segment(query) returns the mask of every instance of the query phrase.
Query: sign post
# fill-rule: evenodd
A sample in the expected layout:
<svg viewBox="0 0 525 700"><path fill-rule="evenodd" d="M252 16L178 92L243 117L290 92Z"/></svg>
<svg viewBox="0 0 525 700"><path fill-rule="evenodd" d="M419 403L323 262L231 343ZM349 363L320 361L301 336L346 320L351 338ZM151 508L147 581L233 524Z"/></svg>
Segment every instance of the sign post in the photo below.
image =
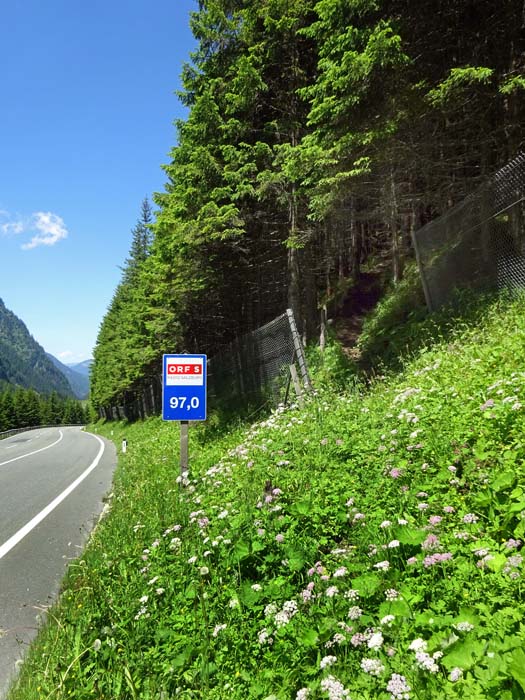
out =
<svg viewBox="0 0 525 700"><path fill-rule="evenodd" d="M188 354L164 354L163 359L163 389L162 416L165 421L180 421L180 467L181 473L188 471L188 433L189 421L206 420L206 355Z"/></svg>

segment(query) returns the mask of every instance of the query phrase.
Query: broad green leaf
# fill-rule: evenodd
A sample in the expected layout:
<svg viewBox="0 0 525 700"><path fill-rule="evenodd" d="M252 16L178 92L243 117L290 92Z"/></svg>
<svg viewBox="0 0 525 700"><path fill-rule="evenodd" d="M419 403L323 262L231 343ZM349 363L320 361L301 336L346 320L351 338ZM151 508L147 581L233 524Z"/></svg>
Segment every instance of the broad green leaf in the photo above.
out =
<svg viewBox="0 0 525 700"><path fill-rule="evenodd" d="M478 660L484 652L486 646L484 642L475 641L471 641L467 639L452 646L443 658L441 663L448 669L458 667L464 670L470 669Z"/></svg>
<svg viewBox="0 0 525 700"><path fill-rule="evenodd" d="M409 606L407 602L403 599L399 599L391 602L385 602L380 605L379 610L379 615L381 618L387 615L391 614L396 616L396 618L409 618L411 615L411 611Z"/></svg>
<svg viewBox="0 0 525 700"><path fill-rule="evenodd" d="M525 500L520 500L522 501L515 502L513 503L505 509L507 513L511 513L520 512L525 509Z"/></svg>
<svg viewBox="0 0 525 700"><path fill-rule="evenodd" d="M304 554L302 550L296 547L289 547L285 549L289 567L293 571L300 571L304 566L306 560Z"/></svg>
<svg viewBox="0 0 525 700"><path fill-rule="evenodd" d="M509 470L502 473L495 479L491 485L493 490L496 492L499 492L507 489L511 487L515 480L515 474Z"/></svg>
<svg viewBox="0 0 525 700"><path fill-rule="evenodd" d="M508 667L510 672L513 677L520 685L523 691L525 692L525 651L521 648L517 648L510 654L511 659Z"/></svg>
<svg viewBox="0 0 525 700"><path fill-rule="evenodd" d="M250 555L250 547L248 542L240 540L234 545L233 555L234 559L239 561L246 558Z"/></svg>
<svg viewBox="0 0 525 700"><path fill-rule="evenodd" d="M245 606L249 608L253 607L255 603L259 600L260 596L259 592L252 590L250 582L244 582L239 593L239 597L242 602Z"/></svg>
<svg viewBox="0 0 525 700"><path fill-rule="evenodd" d="M295 503L290 507L290 511L294 514L305 516L309 515L311 511L311 506L310 501L303 500L305 501L299 501Z"/></svg>
<svg viewBox="0 0 525 700"><path fill-rule="evenodd" d="M305 646L312 646L312 647L316 645L319 638L316 630L311 628L301 633L298 639L299 643L303 644Z"/></svg>
<svg viewBox="0 0 525 700"><path fill-rule="evenodd" d="M421 544L426 538L428 533L422 530L414 528L406 527L404 528L399 528L396 532L396 538L403 544L416 546Z"/></svg>
<svg viewBox="0 0 525 700"><path fill-rule="evenodd" d="M352 580L352 587L359 591L360 595L365 598L370 597L374 594L381 585L381 579L375 574L372 573L366 574Z"/></svg>
<svg viewBox="0 0 525 700"><path fill-rule="evenodd" d="M492 554L492 559L488 560L486 563L487 566L491 571L498 572L505 566L507 560L504 554L498 553L493 555Z"/></svg>
<svg viewBox="0 0 525 700"><path fill-rule="evenodd" d="M186 599L191 600L195 599L197 595L196 587L191 583L186 587L185 594Z"/></svg>

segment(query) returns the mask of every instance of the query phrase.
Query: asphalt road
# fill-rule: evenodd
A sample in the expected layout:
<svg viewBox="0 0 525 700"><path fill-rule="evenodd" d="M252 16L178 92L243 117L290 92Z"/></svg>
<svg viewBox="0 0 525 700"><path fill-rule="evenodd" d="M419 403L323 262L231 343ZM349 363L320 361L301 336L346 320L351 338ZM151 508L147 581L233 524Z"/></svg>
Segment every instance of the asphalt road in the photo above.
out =
<svg viewBox="0 0 525 700"><path fill-rule="evenodd" d="M16 672L17 662L22 659L28 644L37 632L39 621L56 598L68 562L79 556L102 509L104 496L109 493L116 457L115 448L111 443L74 427L41 429L18 434L0 442L0 698L4 697L9 681Z"/></svg>

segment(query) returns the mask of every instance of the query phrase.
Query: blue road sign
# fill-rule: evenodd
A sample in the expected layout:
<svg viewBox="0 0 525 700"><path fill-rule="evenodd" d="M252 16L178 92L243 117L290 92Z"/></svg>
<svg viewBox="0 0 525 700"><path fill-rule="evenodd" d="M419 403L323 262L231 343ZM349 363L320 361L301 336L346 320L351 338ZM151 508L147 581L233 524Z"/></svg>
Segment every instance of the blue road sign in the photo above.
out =
<svg viewBox="0 0 525 700"><path fill-rule="evenodd" d="M188 354L164 354L163 359L163 409L162 414L163 420L172 421L191 421L206 420L206 355Z"/></svg>

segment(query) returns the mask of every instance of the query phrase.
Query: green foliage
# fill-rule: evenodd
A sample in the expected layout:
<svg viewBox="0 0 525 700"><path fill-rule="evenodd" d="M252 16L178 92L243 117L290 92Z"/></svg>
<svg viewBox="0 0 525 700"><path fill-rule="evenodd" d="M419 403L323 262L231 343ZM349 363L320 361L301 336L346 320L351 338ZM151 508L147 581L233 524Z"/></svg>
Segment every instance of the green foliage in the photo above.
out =
<svg viewBox="0 0 525 700"><path fill-rule="evenodd" d="M130 252L122 272L122 279L114 295L100 328L94 353L94 362L91 368L91 399L95 408L106 405L112 400L116 403L121 402L124 392L134 386L148 381L148 377L157 370L158 351L163 349L162 342L163 334L159 327L159 318L156 294L161 290L156 286L150 269L151 227L152 216L149 203L146 198L142 204L141 215L133 231ZM171 320L170 328L176 324ZM154 337L156 348L152 347Z"/></svg>
<svg viewBox="0 0 525 700"><path fill-rule="evenodd" d="M360 365L368 370L380 364L388 366L394 363L398 366L409 348L416 350L419 345L425 342L425 330L430 327L427 322L428 314L422 290L417 266L413 264L406 267L403 281L387 290L373 311L365 320L362 332L358 340L358 346L361 353Z"/></svg>
<svg viewBox="0 0 525 700"><path fill-rule="evenodd" d="M524 300L501 299L485 306L483 314L456 320L456 334L424 348L399 373L347 393L326 392L310 399L304 409L281 409L250 427L238 426L214 436L203 425L190 429L190 474L179 476L174 428L155 419L133 425L98 426L118 444L125 434L129 450L120 457L109 515L98 527L83 557L71 566L62 595L23 668L9 700L29 700L35 697L148 699L170 697L225 699L296 698L298 691L318 700L329 697L328 684L340 683L354 697L389 699L395 673L403 677L411 697L453 700L525 697L523 670L524 618L522 544L525 537L525 445Z"/></svg>
<svg viewBox="0 0 525 700"><path fill-rule="evenodd" d="M14 429L44 425L71 424L79 424L88 422L88 416L81 402L74 399L61 397L55 391L48 395L40 395L32 389L14 388L10 387L0 392L0 433Z"/></svg>
<svg viewBox="0 0 525 700"><path fill-rule="evenodd" d="M319 346L309 346L307 349L307 362L313 385L320 391L340 391L348 388L351 384L357 380L355 364L349 360L340 344L332 334L329 334L328 340L324 349L322 351Z"/></svg>
<svg viewBox="0 0 525 700"><path fill-rule="evenodd" d="M325 388L302 410L280 410L247 429L240 425L226 433L221 415L192 432L191 475L178 478L174 429L155 420L132 426L99 426L130 443L117 472L110 516L98 528L84 557L71 567L61 599L23 671L11 700L83 698L141 698L272 699L327 696L327 682L344 684L354 698L389 700L393 674L402 674L414 697L436 700L519 700L524 697L523 656L522 542L525 538L523 407L525 403L523 301L459 299L464 309L427 316L414 269L409 266L403 280L366 324L360 345L363 367L377 370L367 389L356 382L336 344L310 354L316 378ZM332 299L341 279L359 273L359 266L379 252L393 260L412 230L462 197L493 164L503 162L524 136L520 78L507 71L521 61L519 3L480 3L454 2L439 8L429 0L398 5L377 0L247 0L203 0L190 20L198 46L184 72L182 100L190 108L166 167L166 190L154 197L159 210L146 246L141 241L150 221L137 224L124 274L99 331L93 371L94 408L124 402L129 392L160 374L160 356L167 351L214 351L225 342L264 323L291 304L307 336L314 337L319 300ZM13 411L14 401L6 399L4 412Z"/></svg>
<svg viewBox="0 0 525 700"><path fill-rule="evenodd" d="M502 84L499 90L501 94L508 95L525 90L525 77L520 75L516 75L509 78Z"/></svg>
<svg viewBox="0 0 525 700"><path fill-rule="evenodd" d="M181 100L188 108L187 119L177 121L177 142L165 167L166 190L153 196L157 209L154 222L147 201L143 206L120 283L101 326L94 358L92 397L96 408L123 405L159 375L162 352L206 352L210 357L233 338L259 327L291 306L301 332L309 342L318 336L318 309L344 279L358 279L360 269L376 259L390 260L390 276L399 282L412 232L465 196L487 175L511 157L523 141L520 6L516 0L499 5L480 3L473 19L471 3L461 0L439 8L429 0L399 4L375 0L246 0L205 0L190 17L197 48L183 70ZM400 345L385 337L394 357Z"/></svg>
<svg viewBox="0 0 525 700"><path fill-rule="evenodd" d="M496 294L482 294L465 289L456 290L449 304L438 311L430 314L425 304L417 267L412 264L406 268L404 278L399 285L390 287L371 314L365 320L363 330L358 340L358 347L360 351L359 368L364 373L398 370L404 366L414 355L423 351L437 342L454 342L457 336L463 332L465 324L477 323L495 302ZM496 304L503 310L511 300L503 293Z"/></svg>
<svg viewBox="0 0 525 700"><path fill-rule="evenodd" d="M431 103L436 106L444 105L449 100L458 98L464 90L470 89L474 86L485 85L492 79L494 72L491 68L479 66L468 66L461 68L453 68L446 79L435 88L428 93L428 98Z"/></svg>

